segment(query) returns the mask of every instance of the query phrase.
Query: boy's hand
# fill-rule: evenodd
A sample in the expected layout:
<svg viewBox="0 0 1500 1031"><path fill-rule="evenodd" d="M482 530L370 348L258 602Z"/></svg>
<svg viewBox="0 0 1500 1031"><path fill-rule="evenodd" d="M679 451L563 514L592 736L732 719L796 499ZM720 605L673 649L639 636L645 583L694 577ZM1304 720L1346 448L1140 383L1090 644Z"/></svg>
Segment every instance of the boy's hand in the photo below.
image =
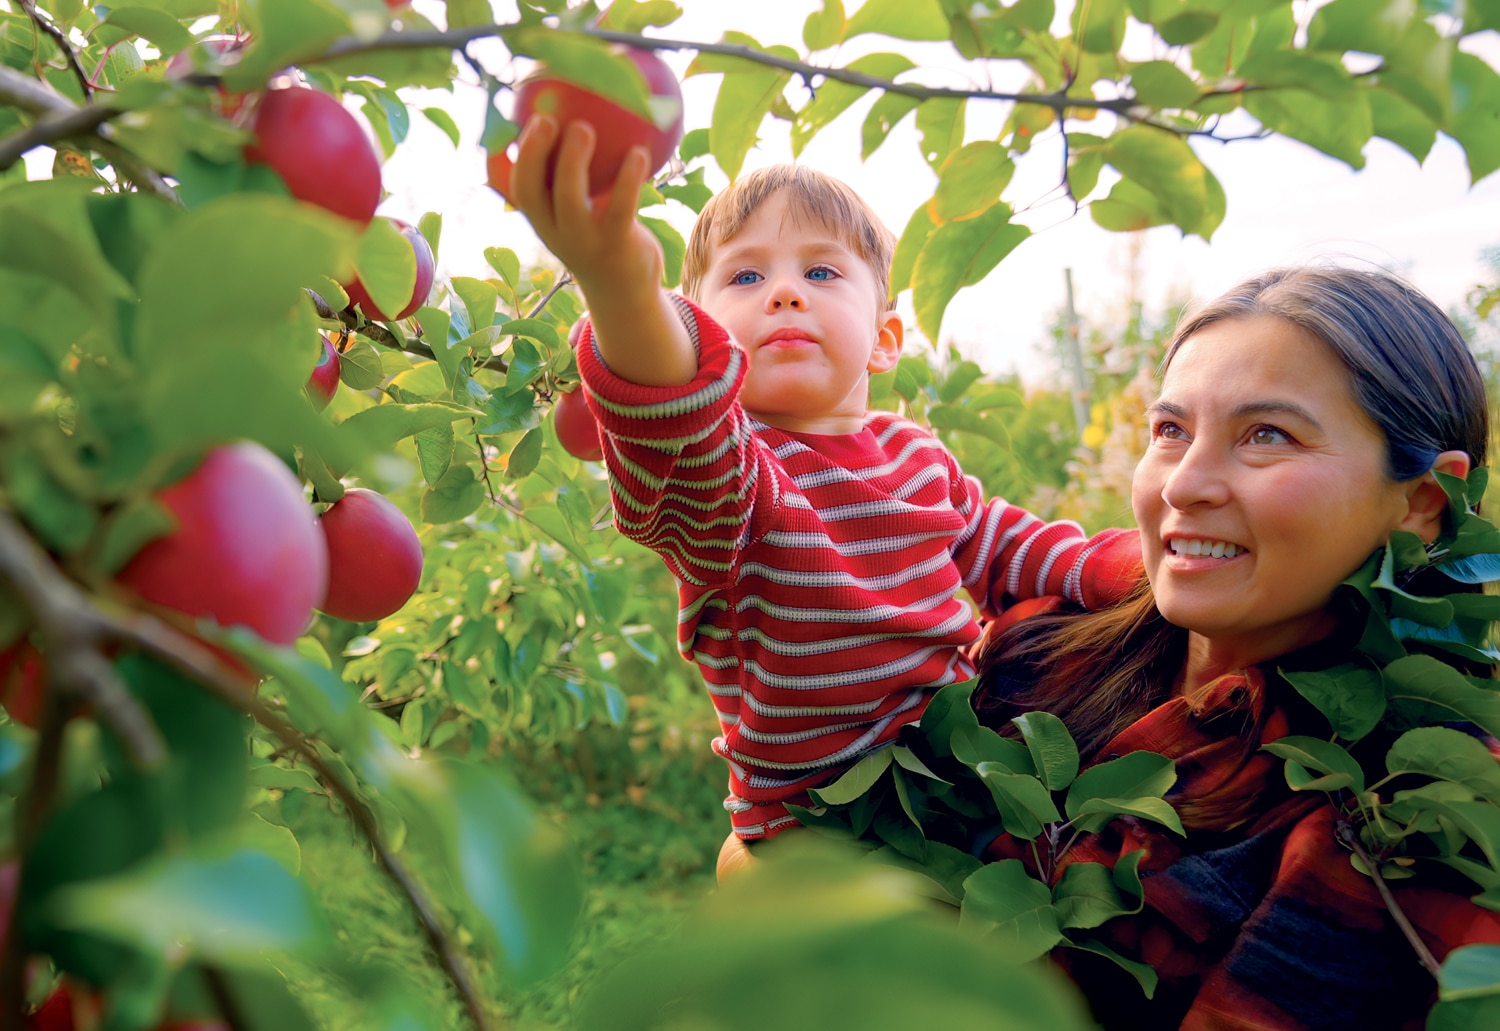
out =
<svg viewBox="0 0 1500 1031"><path fill-rule="evenodd" d="M626 380L645 385L676 385L690 382L697 370L697 359L690 340L661 284L663 267L662 249L654 236L635 216L639 195L648 173L649 158L644 148L631 149L608 195L592 201L588 194L588 170L596 142L593 126L572 121L560 135L556 120L543 116L531 118L520 137L517 157L511 174L509 199L529 220L541 240L571 271L587 299L600 353L611 370ZM547 166L554 149L558 152L551 188L547 183Z"/></svg>

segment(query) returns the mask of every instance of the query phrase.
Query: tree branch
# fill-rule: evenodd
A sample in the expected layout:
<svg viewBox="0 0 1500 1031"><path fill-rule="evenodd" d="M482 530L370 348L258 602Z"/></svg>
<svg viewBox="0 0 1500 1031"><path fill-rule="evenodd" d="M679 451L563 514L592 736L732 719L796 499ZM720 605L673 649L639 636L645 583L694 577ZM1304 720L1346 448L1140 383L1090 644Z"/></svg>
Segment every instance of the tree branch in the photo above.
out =
<svg viewBox="0 0 1500 1031"><path fill-rule="evenodd" d="M1414 950L1420 963L1436 981L1440 976L1440 965L1408 919L1379 871L1379 864L1364 847L1354 827L1346 820L1341 818L1338 822L1338 835L1363 863L1395 923Z"/></svg>
<svg viewBox="0 0 1500 1031"><path fill-rule="evenodd" d="M62 29L42 17L35 4L35 0L19 0L23 9L42 32L52 38L63 54L67 63L80 84L84 98L89 98L93 92L93 85L83 70L76 54Z"/></svg>
<svg viewBox="0 0 1500 1031"><path fill-rule="evenodd" d="M344 326L388 347L435 361L436 355L430 346L418 340L400 339L378 324L367 320L361 325L358 317L351 312L337 312L317 293L310 289L305 289L320 318L341 322ZM476 363L476 368L489 368L501 372L507 371L508 365L502 358L491 355Z"/></svg>

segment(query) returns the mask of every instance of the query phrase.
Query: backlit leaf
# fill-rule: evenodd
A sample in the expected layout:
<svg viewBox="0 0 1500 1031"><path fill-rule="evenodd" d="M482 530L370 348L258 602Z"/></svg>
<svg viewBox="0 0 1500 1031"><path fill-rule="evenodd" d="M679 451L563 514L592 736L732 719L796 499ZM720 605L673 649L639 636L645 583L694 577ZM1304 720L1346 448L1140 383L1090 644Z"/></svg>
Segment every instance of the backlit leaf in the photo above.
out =
<svg viewBox="0 0 1500 1031"><path fill-rule="evenodd" d="M941 167L938 187L928 206L928 214L935 225L977 216L998 201L1015 169L1005 147L993 141L977 141L966 145L949 155Z"/></svg>
<svg viewBox="0 0 1500 1031"><path fill-rule="evenodd" d="M918 256L912 273L913 299L920 329L931 340L938 341L944 311L960 287L977 284L1011 251L1031 234L1026 226L1010 222L1010 207L998 202L978 217L937 227L927 239Z"/></svg>
<svg viewBox="0 0 1500 1031"><path fill-rule="evenodd" d="M884 143L892 129L917 107L920 102L917 98L885 91L876 101L867 115L861 131L861 159L866 160Z"/></svg>
<svg viewBox="0 0 1500 1031"><path fill-rule="evenodd" d="M842 39L847 40L864 33L875 33L915 41L941 41L949 38L948 21L938 0L866 0L848 20Z"/></svg>
<svg viewBox="0 0 1500 1031"><path fill-rule="evenodd" d="M809 51L816 51L826 49L838 43L843 37L846 21L842 0L824 0L821 8L810 13L804 23L803 30L803 42Z"/></svg>
<svg viewBox="0 0 1500 1031"><path fill-rule="evenodd" d="M916 124L921 140L922 156L935 171L940 169L950 154L964 144L966 99L941 97L922 101L917 108Z"/></svg>

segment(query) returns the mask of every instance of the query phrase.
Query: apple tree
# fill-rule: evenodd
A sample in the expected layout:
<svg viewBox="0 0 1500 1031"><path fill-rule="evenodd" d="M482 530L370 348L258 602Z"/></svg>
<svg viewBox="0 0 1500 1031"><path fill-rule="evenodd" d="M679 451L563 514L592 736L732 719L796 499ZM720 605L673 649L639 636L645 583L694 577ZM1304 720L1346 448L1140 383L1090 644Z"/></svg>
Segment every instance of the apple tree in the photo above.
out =
<svg viewBox="0 0 1500 1031"><path fill-rule="evenodd" d="M515 132L515 85L536 63L623 113L609 124L661 127L676 115L625 48L693 51L689 74L718 82L711 121L688 130L641 203L677 284L684 242L661 208L697 211L711 194L705 171L737 175L766 118L788 120L798 150L836 119L862 119L861 158L878 162L894 127L910 119L933 181L900 233L892 289L911 292L919 329L936 340L949 302L1025 244L1010 178L1021 161L1056 161L1057 186L1106 229L1167 225L1208 239L1230 203L1193 141L1283 133L1356 167L1376 135L1423 159L1440 132L1461 143L1476 181L1500 166L1500 76L1464 44L1500 24L1496 5L1339 0L1314 8L1284 0L1098 0L1072 8L1046 0L875 0L810 4L800 48L761 45L745 30L711 41L672 38L673 2L525 0L505 13L480 0L405 5L366 0L146 0L90 7L79 0L0 0L0 701L0 1027L167 1028L197 1019L239 1029L311 1026L273 959L291 954L369 992L378 1026L443 1026L408 1000L401 979L343 949L303 879L292 812L313 797L350 821L420 925L431 957L475 1026L494 1026L494 998L476 963L514 981L542 975L565 957L580 892L564 840L506 774L506 758L621 720L642 698L691 696L697 678L675 655L671 583L656 561L612 532L601 468L577 407L569 333L583 310L565 269L525 267L504 239L485 252L489 267L435 281L443 221L378 218L382 160L404 144L415 117L488 148L493 183ZM1003 449L1013 397L968 364L906 358L875 393L951 438ZM1039 1026L1082 1026L1078 1013L1001 958L973 1012ZM1015 91L932 85L917 45L941 44L976 73L1019 69L1028 85ZM922 975L953 993L976 948L945 929L900 925L934 962ZM707 986L723 983L737 957L704 944L645 968ZM416 108L408 87L486 91L486 124L460 127L442 107ZM821 940L874 943L850 912L886 897L850 890L815 920ZM625 982L591 1012L650 1026L670 999ZM965 116L979 104L1007 111L998 137L971 140ZM859 990L918 992L913 981L874 975ZM802 964L817 958L771 934L765 946ZM503 60L475 57L478 39L498 39ZM414 840L436 859L419 874L410 858Z"/></svg>

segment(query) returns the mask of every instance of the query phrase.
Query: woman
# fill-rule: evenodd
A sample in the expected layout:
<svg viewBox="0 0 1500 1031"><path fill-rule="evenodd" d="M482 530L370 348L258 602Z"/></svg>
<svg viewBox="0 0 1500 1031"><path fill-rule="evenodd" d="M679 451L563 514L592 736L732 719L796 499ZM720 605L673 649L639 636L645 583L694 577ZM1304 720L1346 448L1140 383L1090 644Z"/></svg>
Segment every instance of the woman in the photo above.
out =
<svg viewBox="0 0 1500 1031"><path fill-rule="evenodd" d="M1084 766L1143 749L1175 759L1177 782L1168 794L1186 833L1125 817L1077 841L1047 878L1055 883L1069 861L1115 862L1139 850L1145 908L1102 924L1095 937L1123 957L1152 964L1161 982L1149 1003L1118 965L1077 949L1054 952L1083 990L1106 1028L1419 1028L1436 995L1431 968L1458 944L1500 941L1500 917L1468 901L1479 889L1443 864L1400 858L1420 876L1388 886L1355 869L1371 858L1352 790L1292 790L1301 773L1261 747L1294 735L1343 744L1375 780L1399 731L1396 711L1355 719L1338 684L1373 685L1380 710L1387 702L1371 672L1399 654L1430 652L1464 673L1488 676L1474 649L1396 641L1344 581L1374 582L1373 554L1416 537L1429 548L1468 515L1445 492L1485 460L1490 427L1482 377L1452 322L1423 295L1383 272L1296 267L1254 277L1186 319L1168 346L1159 398L1149 407L1150 443L1134 474L1133 499L1148 583L1116 610L1090 614L1055 611L1011 622L987 634L974 706L983 722L1007 734L1018 714L1039 709L1061 717L1078 743ZM1028 858L1026 844L1003 834L986 847L985 858ZM1432 585L1400 580L1417 605ZM1474 589L1445 580L1449 592Z"/></svg>

